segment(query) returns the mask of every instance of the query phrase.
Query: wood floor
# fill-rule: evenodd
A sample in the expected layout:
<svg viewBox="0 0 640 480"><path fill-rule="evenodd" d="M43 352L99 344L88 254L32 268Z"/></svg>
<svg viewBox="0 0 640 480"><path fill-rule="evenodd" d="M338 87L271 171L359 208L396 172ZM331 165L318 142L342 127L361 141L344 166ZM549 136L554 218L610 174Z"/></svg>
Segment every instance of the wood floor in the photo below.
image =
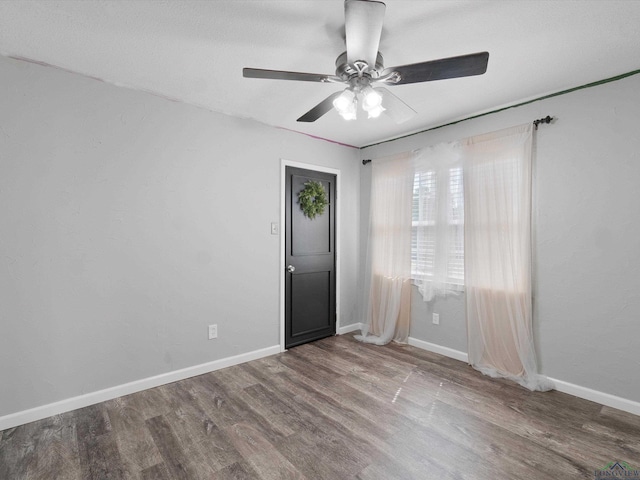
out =
<svg viewBox="0 0 640 480"><path fill-rule="evenodd" d="M508 382L484 377L463 363L411 347L395 345L380 347L361 344L346 335L296 347L288 352L117 399L0 432L0 479L275 479L467 479L478 480L594 479L594 471L613 461L624 461L636 468L640 465L640 417L557 392L533 393Z"/></svg>

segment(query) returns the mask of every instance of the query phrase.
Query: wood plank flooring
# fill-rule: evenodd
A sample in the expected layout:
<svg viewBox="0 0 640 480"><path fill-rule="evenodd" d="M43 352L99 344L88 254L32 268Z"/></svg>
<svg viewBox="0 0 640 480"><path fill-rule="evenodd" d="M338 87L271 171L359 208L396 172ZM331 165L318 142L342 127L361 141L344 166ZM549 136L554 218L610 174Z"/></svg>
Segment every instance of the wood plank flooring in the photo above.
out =
<svg viewBox="0 0 640 480"><path fill-rule="evenodd" d="M485 377L463 363L408 346L392 345L381 347L358 343L350 336L340 336L297 347L284 353L120 398L0 432L0 480L29 479L309 479L382 479L528 479L594 479L594 472L612 461L623 461L640 468L640 417L557 392L530 392L509 382Z"/></svg>

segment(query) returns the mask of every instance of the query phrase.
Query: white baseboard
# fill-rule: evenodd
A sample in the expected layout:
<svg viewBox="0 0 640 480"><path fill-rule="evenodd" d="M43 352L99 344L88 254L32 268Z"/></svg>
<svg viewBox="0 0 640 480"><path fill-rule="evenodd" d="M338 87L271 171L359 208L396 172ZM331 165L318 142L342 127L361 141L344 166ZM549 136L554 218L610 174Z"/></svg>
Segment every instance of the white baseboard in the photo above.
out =
<svg viewBox="0 0 640 480"><path fill-rule="evenodd" d="M628 412L636 415L640 415L640 402L638 402L591 389L553 378L548 379L553 381L558 391L591 401L614 408Z"/></svg>
<svg viewBox="0 0 640 480"><path fill-rule="evenodd" d="M565 393L601 404L637 415L640 415L640 402L638 402L595 390L591 389L553 378L548 378L556 385L556 390ZM456 350L409 337L408 341L409 345L458 360L468 363L468 358L467 353Z"/></svg>
<svg viewBox="0 0 640 480"><path fill-rule="evenodd" d="M342 335L356 331L361 330L364 324L360 323L356 323L356 324L347 325L338 329L337 332L338 335Z"/></svg>
<svg viewBox="0 0 640 480"><path fill-rule="evenodd" d="M408 344L424 350L439 354L464 362L468 362L468 357L467 353L424 341L412 337L408 337Z"/></svg>
<svg viewBox="0 0 640 480"><path fill-rule="evenodd" d="M262 349L170 372L93 392L45 405L0 417L0 431L56 415L148 389L207 373L224 368L276 354L281 352L280 345Z"/></svg>
<svg viewBox="0 0 640 480"><path fill-rule="evenodd" d="M275 354L280 353L280 346L276 345L255 351L202 364L113 387L0 417L0 431L80 408L188 378ZM640 402L630 400L556 379L550 378L555 384L558 391L637 415L640 415ZM466 353L446 347L409 337L408 341L410 345L464 362L468 362L468 357ZM362 324L358 323L339 328L337 333L341 335L362 329Z"/></svg>

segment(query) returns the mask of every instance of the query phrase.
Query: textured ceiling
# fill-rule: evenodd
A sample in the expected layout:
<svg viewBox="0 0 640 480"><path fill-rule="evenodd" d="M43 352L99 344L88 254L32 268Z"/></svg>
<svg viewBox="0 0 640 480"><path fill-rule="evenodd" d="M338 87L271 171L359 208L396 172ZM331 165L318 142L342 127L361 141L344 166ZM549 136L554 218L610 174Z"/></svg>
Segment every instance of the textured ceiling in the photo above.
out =
<svg viewBox="0 0 640 480"><path fill-rule="evenodd" d="M386 117L345 122L333 110L313 124L296 123L297 118L330 94L341 89L341 85L242 78L242 67L249 67L333 74L335 58L344 51L344 9L342 0L292 0L288 1L100 0L68 1L40 0L4 0L0 2L0 54L29 59L238 117L252 118L269 125L294 130L353 146L363 146L498 108L635 70L640 68L640 0L511 1L422 1L388 0L380 48L387 67L482 51L490 51L488 71L482 76L390 87L394 93L418 112L416 118L398 126Z"/></svg>

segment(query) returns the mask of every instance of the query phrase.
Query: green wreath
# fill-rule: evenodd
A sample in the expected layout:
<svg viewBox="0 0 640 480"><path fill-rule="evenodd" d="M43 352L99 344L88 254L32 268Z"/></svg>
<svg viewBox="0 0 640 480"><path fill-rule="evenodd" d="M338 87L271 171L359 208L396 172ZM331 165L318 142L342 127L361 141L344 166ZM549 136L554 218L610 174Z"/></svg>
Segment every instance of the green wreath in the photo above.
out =
<svg viewBox="0 0 640 480"><path fill-rule="evenodd" d="M322 184L317 181L309 181L304 184L305 188L298 193L298 201L305 216L313 220L318 215L322 215L328 203L326 192Z"/></svg>

